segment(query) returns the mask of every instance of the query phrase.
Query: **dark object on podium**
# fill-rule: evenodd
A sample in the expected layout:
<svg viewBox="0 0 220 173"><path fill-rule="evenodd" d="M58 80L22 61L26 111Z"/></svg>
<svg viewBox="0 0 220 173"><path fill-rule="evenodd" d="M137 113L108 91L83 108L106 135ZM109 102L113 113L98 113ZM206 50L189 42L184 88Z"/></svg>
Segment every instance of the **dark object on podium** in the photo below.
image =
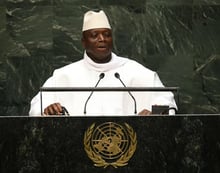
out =
<svg viewBox="0 0 220 173"><path fill-rule="evenodd" d="M165 105L153 105L152 108L152 114L160 114L158 115L163 114L169 114L169 106Z"/></svg>

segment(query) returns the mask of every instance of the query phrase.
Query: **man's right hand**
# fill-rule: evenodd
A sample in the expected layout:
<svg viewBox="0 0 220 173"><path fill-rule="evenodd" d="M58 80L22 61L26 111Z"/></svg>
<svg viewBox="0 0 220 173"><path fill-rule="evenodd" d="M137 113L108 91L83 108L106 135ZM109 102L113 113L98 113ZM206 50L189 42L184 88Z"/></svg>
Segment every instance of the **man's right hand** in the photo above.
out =
<svg viewBox="0 0 220 173"><path fill-rule="evenodd" d="M62 107L60 103L54 103L50 105L44 109L44 114L47 115L62 115Z"/></svg>
<svg viewBox="0 0 220 173"><path fill-rule="evenodd" d="M153 115L152 114L152 112L146 109L143 109L142 111L138 113L138 115L143 116Z"/></svg>

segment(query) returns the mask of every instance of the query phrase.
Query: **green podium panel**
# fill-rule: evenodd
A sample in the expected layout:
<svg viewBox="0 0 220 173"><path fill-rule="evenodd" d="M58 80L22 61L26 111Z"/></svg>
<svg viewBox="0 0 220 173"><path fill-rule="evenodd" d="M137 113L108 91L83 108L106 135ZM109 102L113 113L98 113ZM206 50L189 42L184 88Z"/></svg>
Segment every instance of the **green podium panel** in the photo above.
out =
<svg viewBox="0 0 220 173"><path fill-rule="evenodd" d="M101 173L165 173L185 173L196 172L205 173L209 172L214 173L220 172L220 115L180 115L178 116L148 116L144 117L138 116L83 117L0 117L0 172L3 173Z"/></svg>

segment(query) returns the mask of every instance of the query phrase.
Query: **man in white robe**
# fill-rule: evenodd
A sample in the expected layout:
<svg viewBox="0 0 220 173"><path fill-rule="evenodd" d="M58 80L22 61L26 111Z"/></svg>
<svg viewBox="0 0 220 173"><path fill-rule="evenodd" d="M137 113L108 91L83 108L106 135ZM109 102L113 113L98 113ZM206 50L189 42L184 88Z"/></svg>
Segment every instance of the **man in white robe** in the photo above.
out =
<svg viewBox="0 0 220 173"><path fill-rule="evenodd" d="M125 84L128 87L164 87L156 72L150 70L133 60L118 56L112 52L113 45L111 28L107 17L103 11L96 12L92 11L88 11L84 16L82 42L85 51L83 59L55 70L52 76L45 82L44 87L93 87L97 84L97 87L124 87ZM73 116L90 115L112 115L132 115L136 114L135 103L138 115L150 115L152 110L152 105L167 105L171 108L177 109L173 93L169 92L131 92L132 97L128 92L116 91L104 92L94 91L87 103L87 100L91 92L74 92L42 92L42 101L39 92L32 100L29 115L41 115L42 113L45 115L61 115L64 107L68 110L69 114ZM116 72L120 77L121 81L115 77ZM169 114L175 114L172 109ZM135 99L136 103L133 101L132 95ZM101 73L105 74L100 78Z"/></svg>

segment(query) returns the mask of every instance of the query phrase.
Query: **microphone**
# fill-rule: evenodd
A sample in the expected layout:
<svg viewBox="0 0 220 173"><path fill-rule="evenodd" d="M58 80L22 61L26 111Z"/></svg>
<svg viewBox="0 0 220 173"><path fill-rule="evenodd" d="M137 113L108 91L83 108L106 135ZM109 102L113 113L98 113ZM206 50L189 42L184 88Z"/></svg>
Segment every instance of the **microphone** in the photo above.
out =
<svg viewBox="0 0 220 173"><path fill-rule="evenodd" d="M134 97L131 93L132 92L128 91L129 94L132 98L134 102L134 114L138 113L137 112L137 110L136 101ZM121 79L119 73L116 72L115 75L116 78L119 79L119 80L126 89L126 86L122 80Z"/></svg>
<svg viewBox="0 0 220 173"><path fill-rule="evenodd" d="M84 114L86 114L86 110L87 104L92 95L94 91L92 91L86 101L84 107ZM102 73L99 75L99 79L96 84L95 86L96 88L101 80L102 79L103 79L105 75L106 74Z"/></svg>

